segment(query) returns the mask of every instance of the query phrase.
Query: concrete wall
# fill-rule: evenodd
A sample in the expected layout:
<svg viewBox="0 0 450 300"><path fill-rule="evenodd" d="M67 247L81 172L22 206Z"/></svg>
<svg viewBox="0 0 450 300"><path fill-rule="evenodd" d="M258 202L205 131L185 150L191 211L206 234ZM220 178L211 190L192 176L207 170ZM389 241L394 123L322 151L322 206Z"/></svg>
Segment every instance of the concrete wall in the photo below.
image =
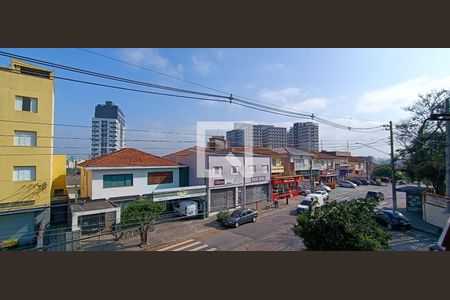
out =
<svg viewBox="0 0 450 300"><path fill-rule="evenodd" d="M51 191L51 195L55 197L55 190L58 189L63 189L64 191L64 195L67 195L66 180L66 155L54 155L53 158L53 166L52 164L53 172L53 177Z"/></svg>
<svg viewBox="0 0 450 300"><path fill-rule="evenodd" d="M445 226L450 216L450 215L445 208L436 206L426 203L424 205L423 215L424 221L425 221L431 224L439 227L443 229Z"/></svg>
<svg viewBox="0 0 450 300"><path fill-rule="evenodd" d="M157 168L135 169L119 169L115 170L89 171L92 174L91 187L88 186L88 190L91 189L91 193L88 198L95 199L107 199L113 197L118 197L134 195L150 194L156 189L179 187L179 169L171 167L172 168ZM133 174L133 186L123 187L103 188L103 175L112 175L115 174ZM150 185L147 184L147 172L159 172L161 171L173 171L173 183L168 184Z"/></svg>

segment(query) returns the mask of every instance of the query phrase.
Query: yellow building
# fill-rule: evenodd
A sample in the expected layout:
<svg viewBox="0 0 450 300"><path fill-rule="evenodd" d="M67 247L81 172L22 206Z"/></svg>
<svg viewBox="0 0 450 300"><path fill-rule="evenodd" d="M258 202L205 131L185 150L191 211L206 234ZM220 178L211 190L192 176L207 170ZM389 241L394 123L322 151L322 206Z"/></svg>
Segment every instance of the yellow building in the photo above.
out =
<svg viewBox="0 0 450 300"><path fill-rule="evenodd" d="M54 85L53 72L36 67L13 59L9 68L0 67L0 214L0 249L4 246L41 245L43 233L48 226L50 215L50 209L51 197L65 189L65 156L53 157L54 111ZM61 169L61 162L64 170Z"/></svg>

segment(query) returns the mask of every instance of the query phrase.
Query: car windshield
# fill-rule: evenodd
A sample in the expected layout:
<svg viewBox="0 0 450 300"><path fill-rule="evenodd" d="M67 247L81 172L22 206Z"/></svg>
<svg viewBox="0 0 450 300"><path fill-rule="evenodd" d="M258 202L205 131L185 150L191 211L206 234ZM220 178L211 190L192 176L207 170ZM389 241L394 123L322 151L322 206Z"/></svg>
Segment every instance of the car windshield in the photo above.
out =
<svg viewBox="0 0 450 300"><path fill-rule="evenodd" d="M405 216L401 213L397 211L394 212L394 213L397 218L405 218Z"/></svg>
<svg viewBox="0 0 450 300"><path fill-rule="evenodd" d="M242 215L243 211L244 210L238 210L234 211L231 215L231 217L238 217Z"/></svg>
<svg viewBox="0 0 450 300"><path fill-rule="evenodd" d="M303 200L300 204L302 205L309 206L312 202L312 200Z"/></svg>

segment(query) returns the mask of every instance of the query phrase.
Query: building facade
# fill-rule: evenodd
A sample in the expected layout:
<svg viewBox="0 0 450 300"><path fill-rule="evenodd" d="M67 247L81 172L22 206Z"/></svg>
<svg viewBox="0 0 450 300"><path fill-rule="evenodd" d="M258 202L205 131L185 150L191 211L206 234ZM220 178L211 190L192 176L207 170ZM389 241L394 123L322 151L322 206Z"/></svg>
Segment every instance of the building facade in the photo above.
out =
<svg viewBox="0 0 450 300"><path fill-rule="evenodd" d="M175 162L131 148L125 148L118 151L86 161L80 164L80 196L81 203L75 203L72 207L72 230L83 230L91 220L97 218L105 220L111 213L115 213L115 220L109 223L118 223L120 219L120 214L130 202L140 198L162 203L166 211L173 211L173 206L177 201L189 199L198 200L200 209L204 209L206 186L189 186L188 168ZM86 204L84 209L79 207ZM96 228L97 232L103 228ZM92 211L88 212L91 206Z"/></svg>
<svg viewBox="0 0 450 300"><path fill-rule="evenodd" d="M193 147L165 156L165 158L172 160L189 167L190 180L191 184L203 184L207 186L208 212L215 213L220 211L234 208L243 204L247 206L253 206L257 207L258 203L270 200L271 190L270 180L271 176L271 159L269 156L257 155L249 155L244 158L243 153L227 152L219 153L197 147ZM245 203L243 203L244 181L245 177L245 193L246 191Z"/></svg>
<svg viewBox="0 0 450 300"><path fill-rule="evenodd" d="M230 142L230 147L240 147L244 146L244 142L247 142L247 146L270 148L277 148L287 146L287 132L286 128L280 127L276 127L273 125L253 125L249 123L235 123L235 129L231 131L227 132L227 138ZM247 136L245 136L245 129L247 132Z"/></svg>
<svg viewBox="0 0 450 300"><path fill-rule="evenodd" d="M224 138L226 137L222 136L213 136L209 138L208 143L208 148L214 151L223 151L229 148L229 141Z"/></svg>
<svg viewBox="0 0 450 300"><path fill-rule="evenodd" d="M54 87L53 72L36 67L13 59L9 68L0 68L0 120L0 145L0 164L2 171L0 175L0 247L16 248L42 246L44 239L45 230L49 228L51 199L57 194L64 193L64 184L65 158L53 156L54 114Z"/></svg>
<svg viewBox="0 0 450 300"><path fill-rule="evenodd" d="M305 151L319 151L319 127L317 123L309 122L300 122L292 124L294 126L290 128L288 134L288 146L292 148L299 149Z"/></svg>
<svg viewBox="0 0 450 300"><path fill-rule="evenodd" d="M92 147L91 156L95 157L119 150L125 147L125 140L126 136L125 131L125 121L124 114L117 105L115 105L110 101L106 101L105 104L96 105L94 117L92 119Z"/></svg>
<svg viewBox="0 0 450 300"><path fill-rule="evenodd" d="M284 170L284 174L289 176L296 175L302 175L304 179L308 179L312 176L315 177L319 177L319 169L316 163L315 154L301 150L289 147L284 147L280 148L274 149L274 151L284 154L283 160Z"/></svg>

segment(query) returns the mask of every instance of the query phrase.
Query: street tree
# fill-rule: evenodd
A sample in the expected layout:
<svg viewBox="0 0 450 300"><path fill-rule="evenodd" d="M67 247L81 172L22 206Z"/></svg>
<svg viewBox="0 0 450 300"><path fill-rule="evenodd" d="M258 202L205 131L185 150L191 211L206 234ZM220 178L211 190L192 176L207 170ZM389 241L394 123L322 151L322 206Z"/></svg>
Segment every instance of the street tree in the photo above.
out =
<svg viewBox="0 0 450 300"><path fill-rule="evenodd" d="M122 214L121 219L121 224L125 227L129 227L138 226L140 235L141 247L148 244L148 233L149 229L153 229L154 224L157 217L161 215L163 208L161 204L145 199L139 198L131 203L125 210Z"/></svg>
<svg viewBox="0 0 450 300"><path fill-rule="evenodd" d="M308 250L337 251L362 251L385 250L389 248L390 233L378 225L373 217L377 202L373 199L359 199L339 202L335 201L330 202L320 207L314 208L300 215L297 219L297 224L292 229L295 234L303 239L304 244Z"/></svg>
<svg viewBox="0 0 450 300"><path fill-rule="evenodd" d="M433 91L425 95L419 95L419 99L412 105L404 108L404 110L412 114L411 118L396 126L396 140L401 144L401 148L397 151L398 157L405 162L406 171L406 175L414 181L418 181L434 187L436 193L441 194L445 193L445 123L442 121L429 121L429 115L436 113L440 113L444 111L446 99L450 97L450 92L446 90Z"/></svg>
<svg viewBox="0 0 450 300"><path fill-rule="evenodd" d="M372 174L373 176L382 177L387 177L391 179L392 181L392 168L390 164L382 164L374 167ZM403 175L398 171L396 171L395 175L395 179L398 180L403 179Z"/></svg>

